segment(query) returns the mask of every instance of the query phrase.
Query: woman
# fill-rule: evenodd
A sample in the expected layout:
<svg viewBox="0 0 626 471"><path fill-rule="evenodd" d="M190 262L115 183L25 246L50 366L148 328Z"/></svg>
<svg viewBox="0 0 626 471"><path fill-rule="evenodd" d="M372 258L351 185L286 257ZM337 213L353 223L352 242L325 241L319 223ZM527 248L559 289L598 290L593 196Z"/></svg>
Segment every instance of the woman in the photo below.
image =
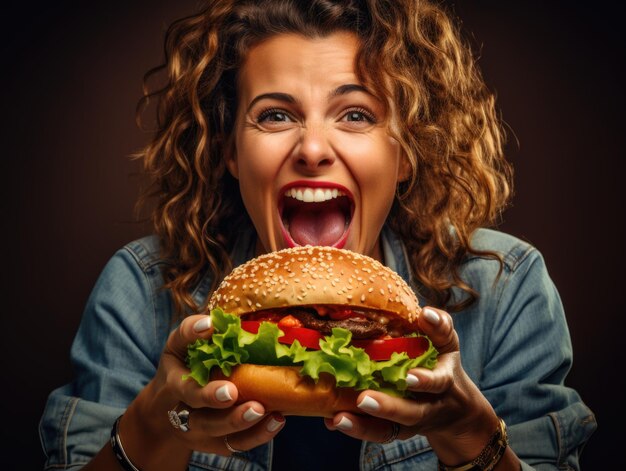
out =
<svg viewBox="0 0 626 471"><path fill-rule="evenodd" d="M167 85L145 98L158 97L158 131L141 156L153 181L155 235L129 244L109 261L90 298L71 353L77 370L76 381L51 393L41 425L49 467L89 465L85 469L194 469L269 468L285 459L295 468L299 457L322 456L328 441L345 444L344 462L362 468L435 469L531 469L535 465L577 468L578 452L595 427L592 413L563 381L571 362L571 346L560 301L538 251L521 241L483 227L493 224L510 197L510 168L502 153L502 135L493 100L449 16L440 8L426 1L235 1L213 0L198 14L173 24L167 35ZM425 309L419 324L441 353L436 370L410 370L410 388L429 400L402 399L364 390L356 401L363 414L338 413L313 440L307 422L297 450L286 444L286 431L295 418L267 413L257 400L235 405L238 389L227 381L211 381L204 389L184 380L186 344L212 334L209 318L201 313L211 292L232 267L264 252L305 244L340 246L381 260L411 283ZM295 188L341 188L345 204L326 204L312 217L307 201L285 204L288 189ZM191 410L186 427L170 423L167 413L182 404Z"/></svg>

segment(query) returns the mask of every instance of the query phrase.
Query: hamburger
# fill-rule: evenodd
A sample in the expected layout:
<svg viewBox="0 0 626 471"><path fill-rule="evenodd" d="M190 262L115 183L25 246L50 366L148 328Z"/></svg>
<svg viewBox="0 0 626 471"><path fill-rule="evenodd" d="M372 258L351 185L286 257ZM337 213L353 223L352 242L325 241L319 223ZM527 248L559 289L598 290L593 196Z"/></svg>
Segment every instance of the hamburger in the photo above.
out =
<svg viewBox="0 0 626 471"><path fill-rule="evenodd" d="M355 399L361 390L375 389L397 396L407 395L405 378L409 369L419 366L430 368L435 366L437 353L429 339L418 332L417 324L420 308L415 294L398 274L372 258L343 249L307 246L286 249L259 256L233 270L222 282L211 296L208 304L215 332L210 339L200 339L189 346L187 362L190 372L187 376L204 385L213 379L229 379L239 390L238 402L257 400L263 404L267 412L278 411L286 415L331 417L340 410L358 412Z"/></svg>

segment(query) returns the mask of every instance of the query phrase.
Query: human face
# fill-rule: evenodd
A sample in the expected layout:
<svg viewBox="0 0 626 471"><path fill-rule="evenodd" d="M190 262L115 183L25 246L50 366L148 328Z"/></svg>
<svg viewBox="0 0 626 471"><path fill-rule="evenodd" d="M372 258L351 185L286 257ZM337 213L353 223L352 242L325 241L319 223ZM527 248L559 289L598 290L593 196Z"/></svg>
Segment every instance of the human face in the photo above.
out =
<svg viewBox="0 0 626 471"><path fill-rule="evenodd" d="M400 146L388 133L385 105L357 78L354 66L359 41L351 33L337 33L321 38L308 38L295 34L276 35L251 48L240 70L238 85L238 106L233 143L227 161L228 169L239 181L243 201L259 236L259 251L272 251L299 245L327 245L357 251L381 260L380 232L392 204L402 165Z"/></svg>

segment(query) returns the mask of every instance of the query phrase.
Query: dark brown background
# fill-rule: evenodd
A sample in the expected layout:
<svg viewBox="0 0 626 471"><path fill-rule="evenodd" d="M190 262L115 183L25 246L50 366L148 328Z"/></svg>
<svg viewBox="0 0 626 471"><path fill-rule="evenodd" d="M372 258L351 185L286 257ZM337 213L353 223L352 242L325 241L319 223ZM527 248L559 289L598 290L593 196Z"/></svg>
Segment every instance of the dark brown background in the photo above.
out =
<svg viewBox="0 0 626 471"><path fill-rule="evenodd" d="M12 15L3 15L2 46L2 209L5 262L1 281L3 301L2 382L2 464L13 463L14 469L40 469L43 459L37 437L37 424L49 391L72 378L67 355L88 293L105 262L124 243L145 233L146 229L134 222L133 207L137 192L136 168L127 157L148 139L134 125L134 109L143 72L161 60L161 39L167 22L194 9L196 1L172 2L160 1L110 2L50 2L45 6L32 2L18 6ZM568 381L596 413L601 427L587 446L582 460L585 469L613 469L621 442L614 432L623 417L624 376L621 327L624 255L623 203L624 137L622 114L624 109L624 47L617 9L604 1L594 6L573 6L573 2L459 0L452 3L481 53L480 63L489 84L496 90L503 116L513 131L507 150L516 167L517 196L501 228L531 242L542 251L565 304L575 350L575 364Z"/></svg>

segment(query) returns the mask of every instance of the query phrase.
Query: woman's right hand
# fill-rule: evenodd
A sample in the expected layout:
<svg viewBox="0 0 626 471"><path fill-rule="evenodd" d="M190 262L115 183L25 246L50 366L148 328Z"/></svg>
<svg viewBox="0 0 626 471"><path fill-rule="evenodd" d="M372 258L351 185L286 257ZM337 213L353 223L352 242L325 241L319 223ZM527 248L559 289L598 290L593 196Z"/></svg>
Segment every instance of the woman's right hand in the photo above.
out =
<svg viewBox="0 0 626 471"><path fill-rule="evenodd" d="M226 446L225 437L232 448L245 451L268 442L281 430L285 419L278 413L267 414L261 403L252 400L237 405L238 391L233 383L221 380L212 381L203 387L191 379L183 380L183 375L190 373L185 362L188 344L200 338L209 338L213 332L208 315L193 315L184 319L178 328L170 333L156 375L145 387L129 407L120 424L120 436L127 453L136 466L141 469L175 469L182 465L186 466L191 450L227 455L232 453ZM169 421L168 410L190 410L187 432L175 428ZM176 467L164 467L163 459L172 460L176 457Z"/></svg>

